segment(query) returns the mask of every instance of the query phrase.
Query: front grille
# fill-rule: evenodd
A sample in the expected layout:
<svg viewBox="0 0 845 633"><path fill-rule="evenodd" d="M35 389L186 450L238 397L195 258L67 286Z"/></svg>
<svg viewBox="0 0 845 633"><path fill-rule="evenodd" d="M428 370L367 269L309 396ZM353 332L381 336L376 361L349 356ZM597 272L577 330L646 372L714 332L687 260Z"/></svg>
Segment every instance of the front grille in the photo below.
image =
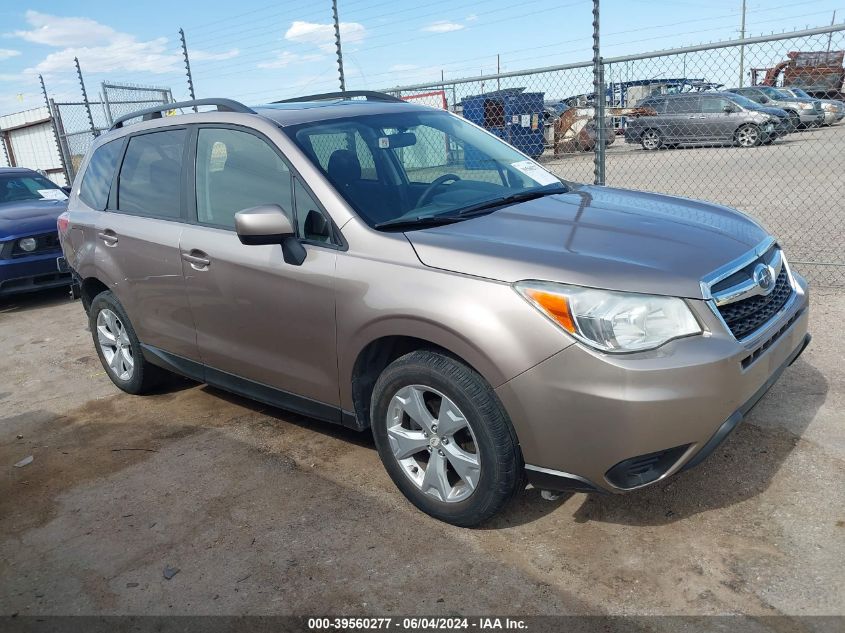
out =
<svg viewBox="0 0 845 633"><path fill-rule="evenodd" d="M36 248L32 251L26 251L20 247L19 240L15 240L12 244L11 253L11 258L21 257L61 250L57 231L33 236L36 240Z"/></svg>
<svg viewBox="0 0 845 633"><path fill-rule="evenodd" d="M777 278L775 286L771 293L765 296L760 295L754 296L718 307L719 312L733 335L738 339L742 339L755 331L767 322L785 305L792 293L792 290L785 265L783 266Z"/></svg>

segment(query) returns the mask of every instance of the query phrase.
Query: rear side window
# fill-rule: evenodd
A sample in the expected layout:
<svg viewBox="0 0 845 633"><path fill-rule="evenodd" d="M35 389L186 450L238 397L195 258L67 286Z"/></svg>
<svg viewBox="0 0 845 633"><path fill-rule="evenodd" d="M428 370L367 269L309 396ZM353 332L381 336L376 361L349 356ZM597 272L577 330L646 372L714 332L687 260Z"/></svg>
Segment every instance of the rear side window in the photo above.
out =
<svg viewBox="0 0 845 633"><path fill-rule="evenodd" d="M150 133L130 138L119 176L118 189L118 209L125 212L171 219L181 218L181 169L187 131L183 129Z"/></svg>
<svg viewBox="0 0 845 633"><path fill-rule="evenodd" d="M696 97L681 97L667 100L666 112L669 114L684 113L693 113L698 112L699 104L699 99Z"/></svg>
<svg viewBox="0 0 845 633"><path fill-rule="evenodd" d="M79 191L79 196L86 205L97 210L102 210L106 208L116 166L123 143L123 138L102 145L95 150L83 175Z"/></svg>

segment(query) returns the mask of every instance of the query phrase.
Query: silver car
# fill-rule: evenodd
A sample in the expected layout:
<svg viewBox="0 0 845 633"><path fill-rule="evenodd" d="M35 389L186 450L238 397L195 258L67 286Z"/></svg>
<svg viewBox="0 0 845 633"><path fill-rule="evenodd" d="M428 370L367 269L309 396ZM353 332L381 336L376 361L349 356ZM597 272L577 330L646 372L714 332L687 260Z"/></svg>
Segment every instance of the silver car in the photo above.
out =
<svg viewBox="0 0 845 633"><path fill-rule="evenodd" d="M476 525L497 513L528 482L542 489L619 493L645 487L696 465L714 451L808 344L808 284L791 268L775 237L748 216L723 206L675 197L565 182L503 141L458 116L375 93L349 92L252 107L222 99L170 104L119 120L95 141L73 185L67 213L59 219L61 244L81 290L95 349L112 383L129 394L145 394L170 371L307 416L371 433L387 472L413 505L439 519L463 526ZM217 110L163 118L162 109L216 106Z"/></svg>
<svg viewBox="0 0 845 633"><path fill-rule="evenodd" d="M845 105L842 101L830 99L818 99L822 106L824 113L824 118L823 125L830 126L842 120L845 116ZM780 91L797 98L810 100L814 99L810 95L800 88L791 87L789 88L779 88Z"/></svg>

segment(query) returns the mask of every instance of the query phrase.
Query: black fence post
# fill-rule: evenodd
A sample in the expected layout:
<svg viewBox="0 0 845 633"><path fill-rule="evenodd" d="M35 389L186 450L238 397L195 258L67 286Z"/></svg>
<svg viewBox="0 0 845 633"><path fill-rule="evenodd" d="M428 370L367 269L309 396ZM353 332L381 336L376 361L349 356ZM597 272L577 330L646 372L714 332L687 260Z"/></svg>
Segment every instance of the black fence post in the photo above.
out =
<svg viewBox="0 0 845 633"><path fill-rule="evenodd" d="M600 0L593 0L593 68L594 96L594 121L595 138L594 161L594 185L605 185L605 160L606 156L605 129L605 102L606 96L604 82L603 63L600 50Z"/></svg>

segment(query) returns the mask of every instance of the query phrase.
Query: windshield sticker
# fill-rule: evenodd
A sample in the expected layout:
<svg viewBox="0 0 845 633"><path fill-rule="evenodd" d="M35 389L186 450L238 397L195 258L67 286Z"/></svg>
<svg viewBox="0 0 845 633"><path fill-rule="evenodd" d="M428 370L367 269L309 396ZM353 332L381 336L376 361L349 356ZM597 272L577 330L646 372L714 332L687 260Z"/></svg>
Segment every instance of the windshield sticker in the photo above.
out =
<svg viewBox="0 0 845 633"><path fill-rule="evenodd" d="M387 137L380 137L378 140L378 145L380 149L385 149L389 148L389 138Z"/></svg>
<svg viewBox="0 0 845 633"><path fill-rule="evenodd" d="M548 185L561 182L558 178L531 160L525 160L512 163L511 166L541 185Z"/></svg>
<svg viewBox="0 0 845 633"><path fill-rule="evenodd" d="M36 191L43 199L56 200L63 201L68 199L67 195L60 189L40 189Z"/></svg>

